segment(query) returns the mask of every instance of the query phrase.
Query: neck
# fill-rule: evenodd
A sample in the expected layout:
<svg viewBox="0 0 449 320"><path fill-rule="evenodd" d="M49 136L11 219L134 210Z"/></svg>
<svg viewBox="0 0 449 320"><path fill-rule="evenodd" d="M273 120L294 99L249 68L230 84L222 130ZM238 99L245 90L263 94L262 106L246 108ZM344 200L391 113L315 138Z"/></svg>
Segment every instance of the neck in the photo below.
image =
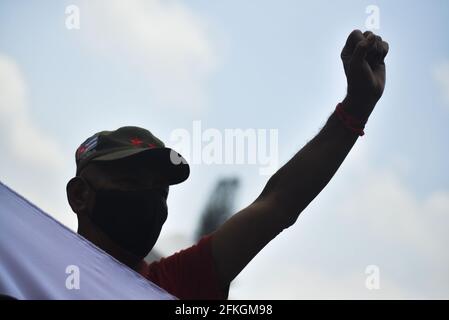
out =
<svg viewBox="0 0 449 320"><path fill-rule="evenodd" d="M97 228L89 224L86 224L79 222L78 233L79 234L110 255L122 263L126 265L132 269L137 271L142 261L143 260L128 252L119 246L114 242L103 232Z"/></svg>

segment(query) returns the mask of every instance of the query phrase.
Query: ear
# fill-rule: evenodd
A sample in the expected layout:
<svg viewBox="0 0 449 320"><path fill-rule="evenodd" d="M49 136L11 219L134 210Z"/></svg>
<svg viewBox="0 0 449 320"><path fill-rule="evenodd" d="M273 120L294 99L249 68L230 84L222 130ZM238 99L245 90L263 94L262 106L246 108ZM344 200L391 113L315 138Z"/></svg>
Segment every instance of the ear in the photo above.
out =
<svg viewBox="0 0 449 320"><path fill-rule="evenodd" d="M66 189L67 193L68 201L72 209L77 215L86 214L87 211L92 197L90 188L84 180L83 178L79 177L73 177L68 183Z"/></svg>

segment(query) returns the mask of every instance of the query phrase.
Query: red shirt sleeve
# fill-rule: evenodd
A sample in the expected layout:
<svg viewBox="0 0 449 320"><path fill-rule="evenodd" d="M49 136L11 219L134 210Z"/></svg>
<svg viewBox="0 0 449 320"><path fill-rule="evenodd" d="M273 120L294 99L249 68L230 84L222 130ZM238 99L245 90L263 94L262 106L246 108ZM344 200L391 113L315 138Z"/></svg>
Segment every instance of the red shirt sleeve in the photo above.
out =
<svg viewBox="0 0 449 320"><path fill-rule="evenodd" d="M187 249L181 251L159 261L148 265L147 263L140 273L148 279L178 298L184 300L197 300L201 299L216 300L222 300L227 299L228 293L228 288L221 288L214 260L212 255L211 242L212 237L209 235L204 237L195 245Z"/></svg>

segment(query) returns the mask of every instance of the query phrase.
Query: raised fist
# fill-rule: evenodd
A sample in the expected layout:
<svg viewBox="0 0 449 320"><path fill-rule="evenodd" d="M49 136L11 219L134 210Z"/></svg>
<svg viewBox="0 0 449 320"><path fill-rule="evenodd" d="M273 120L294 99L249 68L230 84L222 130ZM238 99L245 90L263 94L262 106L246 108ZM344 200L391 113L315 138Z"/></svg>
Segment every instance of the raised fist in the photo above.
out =
<svg viewBox="0 0 449 320"><path fill-rule="evenodd" d="M384 61L389 49L388 43L382 40L382 38L369 31L363 33L359 30L354 30L349 36L341 54L348 85L347 97L344 102L345 108L355 116L362 120L367 120L371 112L384 91L386 76L385 65Z"/></svg>

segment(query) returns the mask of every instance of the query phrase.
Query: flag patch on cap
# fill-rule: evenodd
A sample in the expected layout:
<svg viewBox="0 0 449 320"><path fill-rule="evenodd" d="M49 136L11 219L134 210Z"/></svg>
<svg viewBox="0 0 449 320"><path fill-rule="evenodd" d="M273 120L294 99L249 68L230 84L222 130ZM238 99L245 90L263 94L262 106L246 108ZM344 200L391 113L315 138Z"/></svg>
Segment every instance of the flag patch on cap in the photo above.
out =
<svg viewBox="0 0 449 320"><path fill-rule="evenodd" d="M77 155L78 159L82 156L84 156L91 151L97 146L98 142L98 136L93 136L85 141L78 149L77 151Z"/></svg>

